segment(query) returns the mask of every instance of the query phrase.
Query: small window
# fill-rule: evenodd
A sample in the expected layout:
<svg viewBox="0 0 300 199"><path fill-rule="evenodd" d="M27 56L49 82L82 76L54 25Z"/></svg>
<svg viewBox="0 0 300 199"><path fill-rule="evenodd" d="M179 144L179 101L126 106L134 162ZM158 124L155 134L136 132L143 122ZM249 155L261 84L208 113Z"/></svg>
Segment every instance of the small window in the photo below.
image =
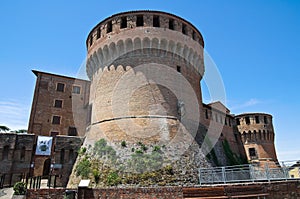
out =
<svg viewBox="0 0 300 199"><path fill-rule="evenodd" d="M68 131L68 135L71 136L77 136L78 135L77 132L77 128L75 127L69 127Z"/></svg>
<svg viewBox="0 0 300 199"><path fill-rule="evenodd" d="M127 28L127 17L122 17L121 20L121 24L120 28L122 29L123 28Z"/></svg>
<svg viewBox="0 0 300 199"><path fill-rule="evenodd" d="M4 146L2 154L2 160L8 160L9 148L9 146L7 145L5 146Z"/></svg>
<svg viewBox="0 0 300 199"><path fill-rule="evenodd" d="M160 27L160 25L159 16L153 16L153 27Z"/></svg>
<svg viewBox="0 0 300 199"><path fill-rule="evenodd" d="M179 66L177 66L177 72L181 73L181 67Z"/></svg>
<svg viewBox="0 0 300 199"><path fill-rule="evenodd" d="M169 19L169 29L174 30L174 20L173 19Z"/></svg>
<svg viewBox="0 0 300 199"><path fill-rule="evenodd" d="M63 104L62 100L55 100L54 105L54 107L58 108L62 108L62 102Z"/></svg>
<svg viewBox="0 0 300 199"><path fill-rule="evenodd" d="M236 124L239 125L240 125L240 119L238 117L236 120Z"/></svg>
<svg viewBox="0 0 300 199"><path fill-rule="evenodd" d="M52 124L60 124L61 122L61 117L59 116L53 116L52 120Z"/></svg>
<svg viewBox="0 0 300 199"><path fill-rule="evenodd" d="M268 120L266 116L264 116L264 123L267 124L268 124Z"/></svg>
<svg viewBox="0 0 300 199"><path fill-rule="evenodd" d="M50 136L54 137L60 134L59 133L59 132L52 132L51 131Z"/></svg>
<svg viewBox="0 0 300 199"><path fill-rule="evenodd" d="M228 121L230 128L231 126L231 119L229 117Z"/></svg>
<svg viewBox="0 0 300 199"><path fill-rule="evenodd" d="M205 115L206 119L210 118L208 116L208 111L209 110L205 109Z"/></svg>
<svg viewBox="0 0 300 199"><path fill-rule="evenodd" d="M92 46L93 42L93 36L91 36L89 42L90 40L90 46Z"/></svg>
<svg viewBox="0 0 300 199"><path fill-rule="evenodd" d="M143 15L138 15L136 21L136 25L137 27L141 26L145 26L144 25Z"/></svg>
<svg viewBox="0 0 300 199"><path fill-rule="evenodd" d="M225 116L225 125L229 124L227 122L227 118Z"/></svg>
<svg viewBox="0 0 300 199"><path fill-rule="evenodd" d="M259 124L260 123L259 118L259 116L255 116L256 125L257 124Z"/></svg>
<svg viewBox="0 0 300 199"><path fill-rule="evenodd" d="M101 31L100 27L98 27L97 32L97 38L98 40L101 36Z"/></svg>
<svg viewBox="0 0 300 199"><path fill-rule="evenodd" d="M184 24L182 24L182 32L183 34L187 34L186 27L186 25Z"/></svg>
<svg viewBox="0 0 300 199"><path fill-rule="evenodd" d="M65 84L61 83L57 83L57 86L56 91L63 92L64 92L65 86Z"/></svg>
<svg viewBox="0 0 300 199"><path fill-rule="evenodd" d="M107 33L113 32L112 31L112 21L109 21L107 24Z"/></svg>
<svg viewBox="0 0 300 199"><path fill-rule="evenodd" d="M247 117L245 117L245 120L246 124L250 124L250 119L247 115Z"/></svg>
<svg viewBox="0 0 300 199"><path fill-rule="evenodd" d="M256 152L255 148L249 148L249 156L252 157L256 157Z"/></svg>
<svg viewBox="0 0 300 199"><path fill-rule="evenodd" d="M63 164L64 164L65 154L65 149L61 149L60 154L60 163Z"/></svg>
<svg viewBox="0 0 300 199"><path fill-rule="evenodd" d="M197 32L193 31L192 36L193 40L196 40L196 33Z"/></svg>
<svg viewBox="0 0 300 199"><path fill-rule="evenodd" d="M80 94L81 90L81 87L79 86L73 86L72 91L72 93L76 94Z"/></svg>

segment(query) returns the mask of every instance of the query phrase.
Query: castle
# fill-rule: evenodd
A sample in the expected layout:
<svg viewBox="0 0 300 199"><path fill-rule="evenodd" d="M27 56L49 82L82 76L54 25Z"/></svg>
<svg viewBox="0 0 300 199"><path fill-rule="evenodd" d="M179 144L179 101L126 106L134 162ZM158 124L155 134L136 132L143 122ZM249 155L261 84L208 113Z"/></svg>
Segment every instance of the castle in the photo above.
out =
<svg viewBox="0 0 300 199"><path fill-rule="evenodd" d="M94 27L86 39L87 51L86 69L89 81L33 70L37 78L28 130L29 135L18 135L0 134L1 138L0 151L1 171L10 172L29 173L34 176L53 174L61 176L57 184L72 187L77 186L80 179L94 176L93 183L100 186L120 184L119 181L102 185L101 178L97 180L97 172L104 173L105 177L115 174L124 180L123 184L131 184L142 183L134 180L144 173L157 175L167 180L158 185L172 185L197 184L197 168L224 165L242 164L248 161L263 166L267 162L278 163L274 143L274 132L271 115L263 113L249 113L237 115L231 114L229 109L220 102L207 104L203 103L200 82L205 73L205 68L203 55L204 43L203 38L198 29L189 22L175 15L158 11L131 11L117 14L107 18ZM53 145L48 155L37 154L37 139L43 136L52 137ZM93 169L86 175L78 169L83 162ZM156 184L147 178L142 185ZM25 165L21 170L16 168L20 161ZM27 137L25 142L23 137Z"/></svg>

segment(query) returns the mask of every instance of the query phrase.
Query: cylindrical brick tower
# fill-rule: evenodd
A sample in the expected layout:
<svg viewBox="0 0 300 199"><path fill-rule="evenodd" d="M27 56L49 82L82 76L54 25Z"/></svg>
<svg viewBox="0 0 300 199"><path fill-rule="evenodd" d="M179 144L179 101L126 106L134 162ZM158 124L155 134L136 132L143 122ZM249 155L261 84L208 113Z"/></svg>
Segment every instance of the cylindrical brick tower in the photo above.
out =
<svg viewBox="0 0 300 199"><path fill-rule="evenodd" d="M122 166L123 171L130 172L154 172L160 169L168 168L166 172L173 173L172 178L163 182L169 184L176 181L177 184L184 184L195 183L199 180L197 171L200 166L208 166L204 155L201 151L199 144L195 140L195 136L201 132L200 123L202 111L202 98L200 84L204 71L203 51L204 43L201 33L189 22L175 15L158 11L135 11L120 13L107 18L94 27L88 36L86 43L88 52L86 66L87 75L91 81L90 96L91 118L87 131L84 145L91 154L93 146L101 146L101 144L95 144L100 138L106 140L108 146L112 147L119 161L111 161L115 170L122 167L116 168L117 162ZM109 152L102 153L100 163L112 157L104 158ZM123 179L129 176L121 173ZM76 164L83 160L79 157ZM165 172L160 171L157 175L161 175ZM102 140L102 146L107 144ZM162 179L168 179L166 174ZM142 162L142 166L136 167ZM101 173L106 173L102 169Z"/></svg>
<svg viewBox="0 0 300 199"><path fill-rule="evenodd" d="M268 114L258 113L248 113L246 114L242 114L235 117L237 125L238 130L241 135L242 140L248 160L253 163L260 163L261 167L265 165L264 163L269 162L273 164L270 165L274 165L273 163L277 163L277 157L274 144L274 130L272 120L272 116Z"/></svg>
<svg viewBox="0 0 300 199"><path fill-rule="evenodd" d="M91 82L91 94L90 100L92 107L92 114L90 134L99 134L99 129L110 141L119 141L124 140L136 142L136 138L144 138L145 142L161 141L176 131L176 125L182 117L181 109L191 112L197 110L202 104L200 82L204 72L203 59L203 40L201 34L192 24L181 18L168 13L153 11L134 11L114 15L100 22L88 35L87 44L88 53L86 70ZM199 121L194 114L186 113L186 118ZM188 107L187 103L194 104ZM192 107L194 110L185 110ZM187 102L188 98L192 102Z"/></svg>

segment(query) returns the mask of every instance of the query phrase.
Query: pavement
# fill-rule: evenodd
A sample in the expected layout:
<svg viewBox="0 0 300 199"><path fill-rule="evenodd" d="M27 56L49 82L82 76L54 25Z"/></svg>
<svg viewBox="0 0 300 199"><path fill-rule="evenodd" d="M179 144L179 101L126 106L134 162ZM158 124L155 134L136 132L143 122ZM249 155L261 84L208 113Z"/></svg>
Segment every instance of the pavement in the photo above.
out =
<svg viewBox="0 0 300 199"><path fill-rule="evenodd" d="M13 192L13 188L2 188L4 189L0 189L0 199L11 199L13 195L14 191Z"/></svg>

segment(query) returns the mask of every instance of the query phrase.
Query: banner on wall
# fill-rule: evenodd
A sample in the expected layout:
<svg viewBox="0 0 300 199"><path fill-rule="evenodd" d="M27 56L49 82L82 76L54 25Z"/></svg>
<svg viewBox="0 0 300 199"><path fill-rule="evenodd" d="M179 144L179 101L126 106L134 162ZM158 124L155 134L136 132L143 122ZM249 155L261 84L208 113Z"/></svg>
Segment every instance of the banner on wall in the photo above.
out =
<svg viewBox="0 0 300 199"><path fill-rule="evenodd" d="M45 136L38 136L37 143L36 151L36 155L41 155L50 156L51 154L52 143L53 137Z"/></svg>

